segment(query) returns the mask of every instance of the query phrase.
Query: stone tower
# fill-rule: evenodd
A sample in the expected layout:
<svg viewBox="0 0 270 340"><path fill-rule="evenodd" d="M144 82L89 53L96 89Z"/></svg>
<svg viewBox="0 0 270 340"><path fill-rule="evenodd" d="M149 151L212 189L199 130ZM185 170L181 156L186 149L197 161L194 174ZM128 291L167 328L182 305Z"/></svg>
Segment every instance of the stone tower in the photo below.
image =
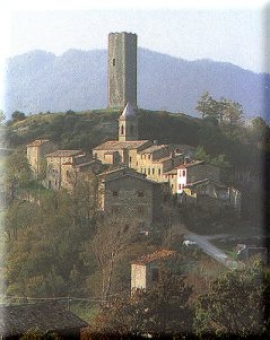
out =
<svg viewBox="0 0 270 340"><path fill-rule="evenodd" d="M108 107L123 108L129 102L132 106L137 107L137 34L123 32L121 33L110 33L108 39Z"/></svg>
<svg viewBox="0 0 270 340"><path fill-rule="evenodd" d="M121 141L131 141L138 140L138 118L134 109L132 105L128 102L124 109L122 114L119 118L119 135L118 140Z"/></svg>

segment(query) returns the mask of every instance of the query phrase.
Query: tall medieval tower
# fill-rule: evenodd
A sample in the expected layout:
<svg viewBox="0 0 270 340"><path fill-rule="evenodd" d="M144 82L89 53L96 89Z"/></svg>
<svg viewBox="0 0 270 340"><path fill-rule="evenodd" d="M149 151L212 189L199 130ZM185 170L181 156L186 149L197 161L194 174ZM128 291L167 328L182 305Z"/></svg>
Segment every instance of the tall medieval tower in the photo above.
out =
<svg viewBox="0 0 270 340"><path fill-rule="evenodd" d="M133 107L137 107L137 34L123 32L121 33L110 33L108 39L108 107L123 108L129 102Z"/></svg>

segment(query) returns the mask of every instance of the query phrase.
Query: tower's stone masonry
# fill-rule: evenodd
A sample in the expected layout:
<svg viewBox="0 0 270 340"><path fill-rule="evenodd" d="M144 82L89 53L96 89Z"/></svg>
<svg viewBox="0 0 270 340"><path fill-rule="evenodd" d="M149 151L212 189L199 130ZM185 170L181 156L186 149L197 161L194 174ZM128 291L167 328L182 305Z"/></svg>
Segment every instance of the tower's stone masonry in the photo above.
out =
<svg viewBox="0 0 270 340"><path fill-rule="evenodd" d="M110 33L108 39L108 106L116 108L124 108L128 101L132 106L137 107L137 34L123 32L121 33Z"/></svg>

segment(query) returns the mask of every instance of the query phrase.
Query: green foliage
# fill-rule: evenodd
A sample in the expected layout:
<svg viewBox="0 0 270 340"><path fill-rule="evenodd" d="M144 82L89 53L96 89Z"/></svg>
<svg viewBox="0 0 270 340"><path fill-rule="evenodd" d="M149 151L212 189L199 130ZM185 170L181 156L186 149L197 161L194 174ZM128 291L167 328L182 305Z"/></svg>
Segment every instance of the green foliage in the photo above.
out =
<svg viewBox="0 0 270 340"><path fill-rule="evenodd" d="M95 326L98 332L110 334L111 333L121 334L142 333L147 332L161 334L167 332L177 332L183 334L191 333L192 329L193 311L189 301L192 292L192 288L186 285L184 277L167 269L162 264L159 268L159 277L157 285L145 291L139 291L133 294L132 297L124 296L115 297L110 300L109 307L105 306L97 316L95 322Z"/></svg>
<svg viewBox="0 0 270 340"><path fill-rule="evenodd" d="M206 294L199 297L196 308L196 313L195 326L198 332L204 334L204 333L236 335L240 337L250 336L255 334L259 336L265 332L264 305L263 286L262 273L260 269L252 268L241 272L237 271L232 271L217 279L212 285L210 291ZM269 281L267 285L269 286Z"/></svg>
<svg viewBox="0 0 270 340"><path fill-rule="evenodd" d="M243 109L240 104L222 97L219 101L218 101L213 98L208 92L204 92L198 102L196 109L201 114L203 118L208 117L216 119L216 121L228 123L232 125L237 124L240 122L243 115Z"/></svg>
<svg viewBox="0 0 270 340"><path fill-rule="evenodd" d="M20 340L60 340L60 339L56 333L53 333L49 331L45 332L39 330L33 329L35 330L30 330L25 333L21 338L20 336Z"/></svg>
<svg viewBox="0 0 270 340"><path fill-rule="evenodd" d="M215 120L219 120L221 116L220 108L221 108L218 102L210 95L208 91L207 91L203 93L197 104L196 109L202 116L203 117L211 117L217 119Z"/></svg>
<svg viewBox="0 0 270 340"><path fill-rule="evenodd" d="M50 192L46 195L42 195L36 203L32 203L20 201L15 201L11 203L7 216L6 231L9 236L7 247L7 263L6 274L7 293L13 295L39 297L48 297L68 295L75 291L78 294L82 288L86 273L84 265L79 256L82 242L89 238L89 229L83 227L76 223L76 219L75 208L72 203L68 194L60 193Z"/></svg>
<svg viewBox="0 0 270 340"><path fill-rule="evenodd" d="M14 111L16 112L13 112L11 118L12 116L12 122L14 123L25 120L26 116L23 112L18 111Z"/></svg>

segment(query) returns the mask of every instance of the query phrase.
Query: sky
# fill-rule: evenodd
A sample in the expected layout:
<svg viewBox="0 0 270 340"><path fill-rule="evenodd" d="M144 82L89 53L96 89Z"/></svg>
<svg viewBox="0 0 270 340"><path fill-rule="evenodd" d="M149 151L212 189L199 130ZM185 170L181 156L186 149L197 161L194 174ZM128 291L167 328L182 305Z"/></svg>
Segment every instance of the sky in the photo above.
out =
<svg viewBox="0 0 270 340"><path fill-rule="evenodd" d="M44 50L59 55L70 49L90 50L97 49L106 49L109 32L130 32L138 34L138 46L187 60L210 59L217 61L229 62L246 69L256 72L270 72L270 68L266 61L266 42L268 34L267 15L268 2L262 0L252 1L230 1L212 1L150 0L146 1L136 0L128 1L88 0L53 0L40 1L24 0L11 0L1 9L0 18L0 39L1 43L0 60L0 77L4 75L6 58L37 49ZM4 81L0 85L1 98L3 99Z"/></svg>

